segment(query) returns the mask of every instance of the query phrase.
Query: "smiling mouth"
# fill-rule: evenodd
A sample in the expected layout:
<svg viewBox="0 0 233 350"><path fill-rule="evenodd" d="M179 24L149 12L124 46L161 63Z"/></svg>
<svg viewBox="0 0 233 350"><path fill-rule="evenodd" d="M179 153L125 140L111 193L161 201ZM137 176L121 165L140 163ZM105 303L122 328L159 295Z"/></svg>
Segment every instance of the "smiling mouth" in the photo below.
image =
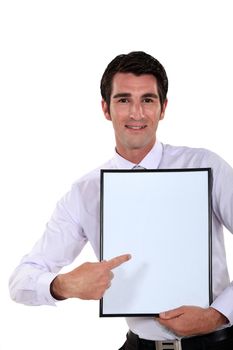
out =
<svg viewBox="0 0 233 350"><path fill-rule="evenodd" d="M146 125L140 126L126 125L125 126L126 128L134 130L140 130L146 128Z"/></svg>

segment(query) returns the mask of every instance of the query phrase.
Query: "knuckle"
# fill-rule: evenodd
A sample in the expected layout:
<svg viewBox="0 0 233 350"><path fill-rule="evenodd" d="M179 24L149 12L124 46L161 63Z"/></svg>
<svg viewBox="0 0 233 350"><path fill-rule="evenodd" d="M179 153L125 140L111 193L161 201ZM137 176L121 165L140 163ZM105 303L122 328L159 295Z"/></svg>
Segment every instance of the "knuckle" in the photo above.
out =
<svg viewBox="0 0 233 350"><path fill-rule="evenodd" d="M95 300L99 300L103 297L102 296L101 294L97 294L92 298Z"/></svg>

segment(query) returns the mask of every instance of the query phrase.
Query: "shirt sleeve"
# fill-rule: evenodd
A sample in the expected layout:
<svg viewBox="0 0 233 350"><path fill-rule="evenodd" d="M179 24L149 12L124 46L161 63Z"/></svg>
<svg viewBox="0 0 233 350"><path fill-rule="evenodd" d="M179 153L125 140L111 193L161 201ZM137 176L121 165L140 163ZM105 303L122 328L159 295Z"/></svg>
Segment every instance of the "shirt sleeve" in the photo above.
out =
<svg viewBox="0 0 233 350"><path fill-rule="evenodd" d="M213 178L213 193L212 197L213 205L213 210L219 222L224 226L233 234L233 170L229 164L222 159L216 155L214 155ZM230 324L233 324L233 281L229 286L222 291L215 299L211 306L220 312L228 318Z"/></svg>
<svg viewBox="0 0 233 350"><path fill-rule="evenodd" d="M232 303L233 297L233 285L231 282L230 286L225 289L215 300L212 304L211 306L225 316L229 320L229 324L232 325L233 323L233 307Z"/></svg>
<svg viewBox="0 0 233 350"><path fill-rule="evenodd" d="M66 194L58 203L42 237L35 245L30 253L24 257L11 276L9 283L10 294L13 300L17 302L29 305L55 305L55 300L50 293L50 285L52 281L57 275L59 271L62 267L71 263L75 259L86 243L87 239L80 224L79 216L80 196L78 186L74 185L69 193Z"/></svg>

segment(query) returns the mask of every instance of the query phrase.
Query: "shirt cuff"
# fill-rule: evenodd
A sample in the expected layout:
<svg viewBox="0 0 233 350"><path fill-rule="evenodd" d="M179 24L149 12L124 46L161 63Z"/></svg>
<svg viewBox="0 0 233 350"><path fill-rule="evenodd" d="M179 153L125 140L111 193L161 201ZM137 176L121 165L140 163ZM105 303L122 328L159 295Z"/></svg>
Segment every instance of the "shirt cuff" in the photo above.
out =
<svg viewBox="0 0 233 350"><path fill-rule="evenodd" d="M212 307L221 313L226 317L227 317L231 326L233 323L233 307L230 307L231 304L232 306L233 294L233 286L231 285L225 289L214 301L211 305L211 307Z"/></svg>
<svg viewBox="0 0 233 350"><path fill-rule="evenodd" d="M47 273L42 273L39 277L37 281L38 301L39 304L46 305L56 306L56 302L59 301L52 297L52 296L50 292L50 285L51 283L57 275L57 274L46 272Z"/></svg>

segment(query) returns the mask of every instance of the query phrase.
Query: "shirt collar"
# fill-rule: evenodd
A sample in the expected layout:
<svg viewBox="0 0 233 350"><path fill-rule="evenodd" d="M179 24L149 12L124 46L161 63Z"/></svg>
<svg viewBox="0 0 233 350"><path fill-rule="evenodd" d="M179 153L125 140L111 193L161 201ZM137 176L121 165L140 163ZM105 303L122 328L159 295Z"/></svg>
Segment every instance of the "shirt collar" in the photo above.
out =
<svg viewBox="0 0 233 350"><path fill-rule="evenodd" d="M115 151L115 155L113 159L114 165L119 169L132 169L135 165L139 165L147 169L156 169L158 168L161 161L163 148L161 143L157 140L155 144L151 150L144 158L139 164L135 164L127 160L121 156Z"/></svg>

